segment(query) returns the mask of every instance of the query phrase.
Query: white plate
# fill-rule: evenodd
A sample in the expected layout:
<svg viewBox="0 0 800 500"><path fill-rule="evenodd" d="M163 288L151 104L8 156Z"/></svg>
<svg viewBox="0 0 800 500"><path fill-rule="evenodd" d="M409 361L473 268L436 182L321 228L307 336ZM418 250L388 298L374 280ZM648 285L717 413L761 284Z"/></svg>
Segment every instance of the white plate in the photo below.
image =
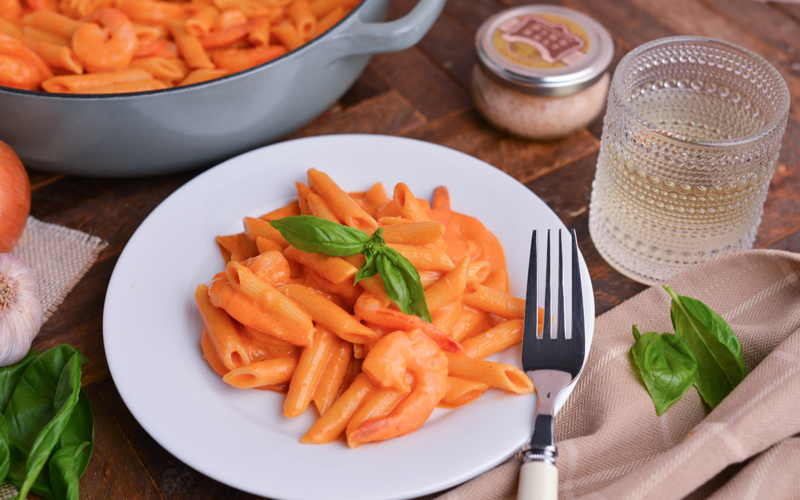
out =
<svg viewBox="0 0 800 500"><path fill-rule="evenodd" d="M471 156L429 143L385 136L338 135L297 140L273 145L236 157L196 177L161 203L134 233L119 259L109 284L104 311L104 340L107 359L116 387L135 418L155 440L184 463L225 484L255 494L283 500L398 499L420 496L461 483L498 464L519 449L530 436L535 399L491 390L475 402L455 410L437 410L418 431L398 439L350 450L342 441L326 445L303 445L297 442L317 417L313 408L294 420L282 417L283 395L255 390L238 390L223 383L202 358L199 342L202 323L193 300L194 289L224 267L213 237L242 231L242 217L262 215L295 199L294 181L304 180L307 168L322 169L346 190L359 191L380 180L389 190L398 182L406 182L417 196L429 198L435 186L448 186L454 210L477 217L500 239L506 251L512 294L524 298L531 229L564 228L557 216L530 190L506 174ZM583 262L588 341L594 326L594 301L588 273ZM490 358L520 366L518 347ZM559 409L568 395L563 393L558 405Z"/></svg>

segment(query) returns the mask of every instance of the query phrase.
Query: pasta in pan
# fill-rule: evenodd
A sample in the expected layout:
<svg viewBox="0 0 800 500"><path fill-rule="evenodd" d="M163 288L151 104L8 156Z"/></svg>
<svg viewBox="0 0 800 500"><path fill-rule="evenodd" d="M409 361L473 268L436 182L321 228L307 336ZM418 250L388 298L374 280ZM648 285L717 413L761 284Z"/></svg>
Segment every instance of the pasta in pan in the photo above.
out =
<svg viewBox="0 0 800 500"><path fill-rule="evenodd" d="M498 240L477 219L452 211L447 188L437 188L431 203L416 198L406 184L398 184L391 198L379 182L363 193L347 193L324 173L313 169L308 172L308 184L297 183L298 200L258 218L245 217L243 233L216 237L227 268L215 276L210 286L199 285L194 295L205 325L200 339L205 360L231 386L285 392L284 415L290 418L312 410L321 416L300 441L322 445L344 436L351 447L401 436L419 428L437 407L454 408L479 398L490 387L516 394L530 394L535 389L525 373L513 366L483 359L521 341L524 300L510 297L504 252ZM387 245L406 257L418 271L432 323L402 311L388 296L380 274L353 282L366 260L362 254L338 257L302 251L289 244L270 223L288 216L312 215L362 230L367 234L382 230Z"/></svg>
<svg viewBox="0 0 800 500"><path fill-rule="evenodd" d="M0 86L59 93L98 94L138 92L199 83L248 69L272 60L303 45L331 28L356 6L359 0L67 0L47 2L28 0L1 0L0 5Z"/></svg>

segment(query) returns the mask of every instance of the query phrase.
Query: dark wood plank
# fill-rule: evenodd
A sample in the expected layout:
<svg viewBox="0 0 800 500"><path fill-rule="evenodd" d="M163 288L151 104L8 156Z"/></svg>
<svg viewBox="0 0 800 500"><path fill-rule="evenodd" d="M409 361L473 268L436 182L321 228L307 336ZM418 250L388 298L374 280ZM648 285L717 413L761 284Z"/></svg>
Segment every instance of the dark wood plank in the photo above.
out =
<svg viewBox="0 0 800 500"><path fill-rule="evenodd" d="M67 177L56 182L42 187L33 192L31 215L41 220L80 230L108 241L110 246L101 254L101 259L119 254L127 241L135 230L153 209L170 194L198 173L194 173L136 179L116 180Z"/></svg>
<svg viewBox="0 0 800 500"><path fill-rule="evenodd" d="M470 37L474 38L476 32L482 22L498 12L507 8L494 0L472 0L456 2L451 1L446 4L444 14L467 32Z"/></svg>
<svg viewBox="0 0 800 500"><path fill-rule="evenodd" d="M391 90L391 86L368 66L353 86L345 94L339 101L337 105L344 108L348 108L368 99L381 95Z"/></svg>
<svg viewBox="0 0 800 500"><path fill-rule="evenodd" d="M471 106L471 98L464 88L454 82L441 68L437 66L416 48L412 48L397 53L380 55L373 58L370 67L386 81L391 81L394 88L404 97L429 121L433 121L457 111L465 109Z"/></svg>
<svg viewBox="0 0 800 500"><path fill-rule="evenodd" d="M413 130L406 136L443 145L477 157L503 170L524 183L596 151L599 143L595 137L585 130L558 141L529 141L516 138L490 127L474 110L468 110L430 124Z"/></svg>
<svg viewBox="0 0 800 500"><path fill-rule="evenodd" d="M27 168L27 171L32 191L35 191L40 188L57 181L66 177L64 174L56 174L30 168Z"/></svg>
<svg viewBox="0 0 800 500"><path fill-rule="evenodd" d="M116 418L112 409L101 394L101 390L97 383L84 387L93 407L95 430L95 440L92 458L80 482L80 497L88 499L99 499L154 500L163 498Z"/></svg>
<svg viewBox="0 0 800 500"><path fill-rule="evenodd" d="M436 62L453 78L465 88L470 88L471 74L474 63L474 40L472 36L458 26L446 15L441 15L417 46ZM394 0L392 4L392 11L396 10L398 14L408 11L416 4L416 0Z"/></svg>
<svg viewBox="0 0 800 500"><path fill-rule="evenodd" d="M701 0L701 2L718 16L729 21L750 34L751 37L756 38L789 54L796 50L800 49L800 23L796 20L773 8L769 4L753 1L727 0Z"/></svg>
<svg viewBox="0 0 800 500"><path fill-rule="evenodd" d="M113 409L124 433L146 467L149 474L165 498L205 500L209 499L252 500L260 498L224 485L194 470L173 456L157 443L138 423L124 404L112 380L109 379L99 384L99 389L105 402Z"/></svg>
<svg viewBox="0 0 800 500"><path fill-rule="evenodd" d="M363 101L348 109L333 110L324 114L303 128L290 135L286 139L328 134L357 133L364 133L394 135L402 134L425 123L425 118L406 101L395 89L374 98Z"/></svg>

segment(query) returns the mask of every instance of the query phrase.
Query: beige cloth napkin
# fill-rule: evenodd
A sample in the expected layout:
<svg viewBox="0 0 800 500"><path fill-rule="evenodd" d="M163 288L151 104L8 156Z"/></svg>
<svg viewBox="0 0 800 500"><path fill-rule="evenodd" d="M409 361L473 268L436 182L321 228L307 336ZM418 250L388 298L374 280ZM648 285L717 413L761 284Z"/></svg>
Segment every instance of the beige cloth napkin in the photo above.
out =
<svg viewBox="0 0 800 500"><path fill-rule="evenodd" d="M662 416L657 417L652 401L634 370L628 351L633 343L631 326L636 323L642 331L674 332L669 317L670 296L659 286L647 290L597 318L589 359L574 392L555 420L555 435L558 448L559 500L580 498L611 500L705 498L722 499L800 499L800 436L800 408L800 254L765 250L755 250L724 256L689 270L667 281L677 293L701 300L726 319L741 341L748 377L710 414L694 387ZM437 500L515 500L520 460L515 458L443 495Z"/></svg>
<svg viewBox="0 0 800 500"><path fill-rule="evenodd" d="M44 321L46 322L63 302L67 295L87 272L98 258L99 254L109 244L98 237L89 235L80 231L41 221L29 216L23 235L12 252L32 269L37 280L38 293L44 309ZM0 500L15 498L18 494L16 488L7 481L0 488Z"/></svg>

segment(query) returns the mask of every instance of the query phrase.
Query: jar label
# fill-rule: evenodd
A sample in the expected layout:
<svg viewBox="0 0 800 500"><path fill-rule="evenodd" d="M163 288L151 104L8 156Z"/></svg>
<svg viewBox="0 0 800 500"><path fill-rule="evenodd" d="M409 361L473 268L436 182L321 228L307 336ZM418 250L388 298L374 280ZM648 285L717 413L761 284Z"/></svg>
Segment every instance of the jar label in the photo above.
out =
<svg viewBox="0 0 800 500"><path fill-rule="evenodd" d="M584 58L589 48L588 34L575 22L560 16L549 14L531 14L509 19L498 26L493 35L493 45L504 58L520 66L537 69L553 69L576 64Z"/></svg>

